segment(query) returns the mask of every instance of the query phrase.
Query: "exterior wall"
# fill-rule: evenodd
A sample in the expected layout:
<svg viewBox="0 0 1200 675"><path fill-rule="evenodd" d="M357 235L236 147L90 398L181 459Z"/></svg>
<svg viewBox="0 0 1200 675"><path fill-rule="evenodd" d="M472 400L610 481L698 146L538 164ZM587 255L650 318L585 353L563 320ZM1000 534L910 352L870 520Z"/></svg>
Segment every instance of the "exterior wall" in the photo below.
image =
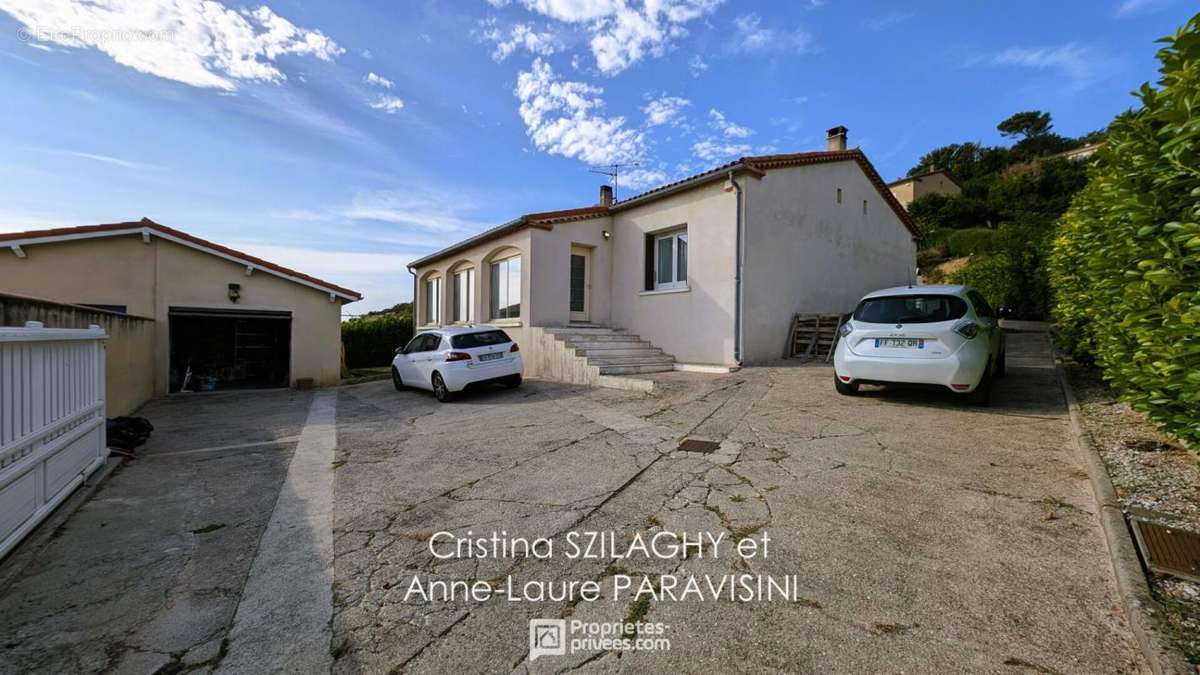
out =
<svg viewBox="0 0 1200 675"><path fill-rule="evenodd" d="M914 200L929 194L938 194L957 195L961 193L961 188L950 179L945 173L939 172L910 179L903 182L889 187L892 193L902 205L906 207Z"/></svg>
<svg viewBox="0 0 1200 675"><path fill-rule="evenodd" d="M60 302L75 304L125 305L129 314L144 316L155 316L155 238L148 246L138 235L88 239L23 247L26 258L20 259L7 249L0 249L0 291L54 299Z"/></svg>
<svg viewBox="0 0 1200 675"><path fill-rule="evenodd" d="M770 170L763 179L742 178L745 190L744 333L743 363L754 364L782 357L794 313L843 313L851 311L863 295L873 290L909 283L914 277L916 247L911 234L855 161ZM842 204L836 203L837 188L842 188ZM863 214L863 200L867 201L867 212Z"/></svg>
<svg viewBox="0 0 1200 675"><path fill-rule="evenodd" d="M915 199L916 180L907 180L907 181L888 187L892 193L901 204L906 207Z"/></svg>
<svg viewBox="0 0 1200 675"><path fill-rule="evenodd" d="M712 183L612 215L612 256L611 325L631 330L683 363L734 365L733 349L736 198L734 192L724 193L722 181ZM649 292L644 290L645 266L645 234L674 229L685 224L688 230L688 288L681 290Z"/></svg>
<svg viewBox="0 0 1200 675"><path fill-rule="evenodd" d="M28 321L40 321L48 328L85 328L97 324L110 336L105 345L106 367L106 413L109 417L131 414L153 396L155 365L154 358L156 323L153 319L107 312L35 298L1 293L0 298L0 326L22 326Z"/></svg>
<svg viewBox="0 0 1200 675"><path fill-rule="evenodd" d="M244 274L245 266L153 237L153 244L158 250L157 277L158 297L154 315L161 327L158 332L157 347L159 368L156 379L158 393L167 393L169 381L169 328L168 311L171 306L220 308L238 310L261 310L290 311L292 315L289 377L292 383L301 378L311 378L316 386L331 386L340 383L341 302L330 301L328 294L257 270L249 278ZM228 283L241 284L241 297L236 304L228 299Z"/></svg>
<svg viewBox="0 0 1200 675"><path fill-rule="evenodd" d="M611 296L612 247L609 240L604 239L603 232L612 230L612 219L607 217L557 224L551 230L530 229L532 258L537 263L530 265L531 278L530 289L530 326L564 326L570 322L569 290L570 257L572 245L589 248L591 252L591 277L588 281L590 322L607 325L611 320Z"/></svg>
<svg viewBox="0 0 1200 675"><path fill-rule="evenodd" d="M153 318L156 334L148 350L153 355L154 393L161 395L169 391L169 328L168 311L171 306L292 311L292 325L290 378L293 383L299 378L311 378L317 386L337 385L340 380L340 302L330 302L328 294L258 270L247 278L242 265L152 236L148 244L138 235L124 235L25 246L26 259L19 259L5 249L0 257L0 291L52 298L58 302L126 305L128 313ZM241 284L241 299L235 304L228 299L228 283ZM121 368L113 367L109 373L119 373Z"/></svg>

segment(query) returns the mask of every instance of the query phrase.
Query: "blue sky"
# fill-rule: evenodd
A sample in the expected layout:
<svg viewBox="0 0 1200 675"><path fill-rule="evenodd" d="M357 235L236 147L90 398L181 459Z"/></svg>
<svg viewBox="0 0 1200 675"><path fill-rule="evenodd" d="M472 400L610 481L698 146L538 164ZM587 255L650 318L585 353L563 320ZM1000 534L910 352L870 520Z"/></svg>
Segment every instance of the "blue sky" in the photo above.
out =
<svg viewBox="0 0 1200 675"><path fill-rule="evenodd" d="M1196 8L1185 0L1092 0L1076 2L921 2L671 0L463 0L398 2L266 0L267 4L189 0L0 0L0 231L121 221L146 217L362 291L368 299L346 307L348 314L389 306L412 296L406 262L522 213L594 204L602 177L587 171L594 163L637 162L621 182L624 195L744 155L821 148L826 128L843 123L887 180L899 177L930 147L961 140L1001 143L994 124L1017 110L1051 111L1057 132L1074 136L1101 127L1134 102L1128 92L1156 76L1155 39L1181 26Z"/></svg>

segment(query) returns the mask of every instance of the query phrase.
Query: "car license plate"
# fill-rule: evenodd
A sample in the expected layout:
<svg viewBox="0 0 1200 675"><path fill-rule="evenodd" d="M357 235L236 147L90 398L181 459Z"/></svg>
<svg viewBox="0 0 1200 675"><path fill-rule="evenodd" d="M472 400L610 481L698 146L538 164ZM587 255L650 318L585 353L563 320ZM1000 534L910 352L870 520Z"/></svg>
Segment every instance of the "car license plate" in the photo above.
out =
<svg viewBox="0 0 1200 675"><path fill-rule="evenodd" d="M479 355L478 357L480 361L487 361L499 359L503 357L503 352L498 352L496 353L488 353Z"/></svg>
<svg viewBox="0 0 1200 675"><path fill-rule="evenodd" d="M917 338L875 338L875 348L881 348L923 349L925 340Z"/></svg>

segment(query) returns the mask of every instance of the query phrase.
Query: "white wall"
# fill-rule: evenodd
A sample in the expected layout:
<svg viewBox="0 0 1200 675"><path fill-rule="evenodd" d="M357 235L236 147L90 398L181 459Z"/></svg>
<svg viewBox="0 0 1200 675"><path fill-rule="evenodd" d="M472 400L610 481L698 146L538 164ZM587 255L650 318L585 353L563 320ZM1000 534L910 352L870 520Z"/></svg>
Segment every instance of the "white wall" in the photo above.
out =
<svg viewBox="0 0 1200 675"><path fill-rule="evenodd" d="M590 322L607 325L611 322L610 303L612 241L603 239L603 231L612 229L611 217L600 217L586 220L555 224L551 230L529 229L532 254L530 293L531 301L530 326L563 326L569 324L570 258L572 244L591 249L590 288Z"/></svg>
<svg viewBox="0 0 1200 675"><path fill-rule="evenodd" d="M915 245L913 237L855 161L772 169L761 180L746 176L739 179L745 188L746 204L744 288L744 337L743 362L748 364L781 358L794 313L842 313L851 311L861 297L872 290L906 284L915 277ZM836 202L837 189L842 188L842 204ZM863 214L863 200L868 208Z"/></svg>
<svg viewBox="0 0 1200 675"><path fill-rule="evenodd" d="M722 190L723 180L619 212L612 217L612 325L629 329L675 357L680 363L733 364L734 274L736 197ZM688 288L684 292L648 293L644 292L645 234L674 228L687 225L689 237Z"/></svg>

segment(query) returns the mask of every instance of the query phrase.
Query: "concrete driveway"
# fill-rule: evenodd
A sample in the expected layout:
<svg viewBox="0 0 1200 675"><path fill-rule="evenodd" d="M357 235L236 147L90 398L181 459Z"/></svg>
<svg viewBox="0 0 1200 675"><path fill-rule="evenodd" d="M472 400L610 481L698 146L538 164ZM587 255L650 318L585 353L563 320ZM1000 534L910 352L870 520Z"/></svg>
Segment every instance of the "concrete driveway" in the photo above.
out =
<svg viewBox="0 0 1200 675"><path fill-rule="evenodd" d="M0 591L0 669L10 672L263 672L286 662L290 670L342 672L680 671L1117 673L1143 670L1120 609L1088 483L1069 443L1066 411L1043 335L1010 338L1009 372L989 409L967 409L939 391L867 390L853 399L835 395L827 365L754 368L725 376L667 373L649 395L530 382L519 390L491 389L442 406L424 392L395 392L383 381L309 395L292 392L229 394L157 402L144 412L159 426L146 456L122 468ZM796 598L786 601L678 600L515 603L498 597L485 601L421 602L408 593L414 576L424 580L612 580L613 575L728 575L796 576ZM673 560L435 559L426 544L434 531L557 538L569 531L612 531L623 541L662 530L770 536L769 557L744 560L734 554ZM593 621L641 620L669 624L670 650L586 652L529 660L529 619L560 617ZM714 454L681 453L674 449L685 436L721 443Z"/></svg>

